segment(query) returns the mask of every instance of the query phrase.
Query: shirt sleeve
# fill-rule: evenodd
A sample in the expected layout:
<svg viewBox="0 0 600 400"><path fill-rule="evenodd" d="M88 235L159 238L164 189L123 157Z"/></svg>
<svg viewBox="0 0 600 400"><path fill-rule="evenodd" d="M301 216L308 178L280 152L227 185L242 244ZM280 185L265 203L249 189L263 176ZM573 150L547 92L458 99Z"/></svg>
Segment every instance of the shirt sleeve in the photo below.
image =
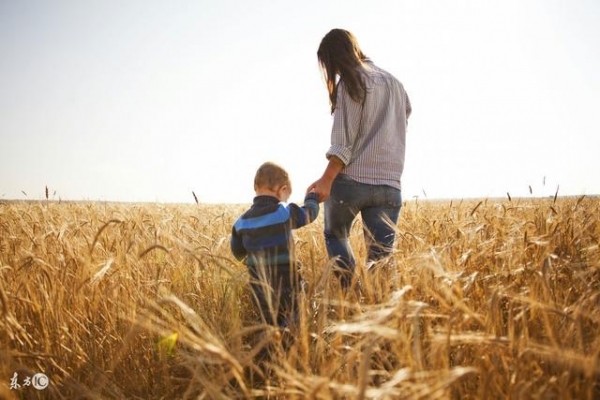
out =
<svg viewBox="0 0 600 400"><path fill-rule="evenodd" d="M352 149L359 132L362 115L362 105L352 99L345 88L343 81L340 81L338 85L337 101L334 113L334 119L331 137L331 146L325 155L328 159L334 155L341 160L345 165L349 165L352 155Z"/></svg>
<svg viewBox="0 0 600 400"><path fill-rule="evenodd" d="M304 206L301 207L294 203L291 203L288 205L291 219L292 229L300 228L300 227L304 226L313 221L317 218L319 211L319 207L318 198L316 194L311 192L306 195L304 202Z"/></svg>
<svg viewBox="0 0 600 400"><path fill-rule="evenodd" d="M405 91L406 114L406 117L407 121L412 112L412 106L408 95Z"/></svg>
<svg viewBox="0 0 600 400"><path fill-rule="evenodd" d="M243 244L241 236L238 233L234 226L232 229L231 239L230 244L231 250L233 254L236 259L241 260L248 254Z"/></svg>

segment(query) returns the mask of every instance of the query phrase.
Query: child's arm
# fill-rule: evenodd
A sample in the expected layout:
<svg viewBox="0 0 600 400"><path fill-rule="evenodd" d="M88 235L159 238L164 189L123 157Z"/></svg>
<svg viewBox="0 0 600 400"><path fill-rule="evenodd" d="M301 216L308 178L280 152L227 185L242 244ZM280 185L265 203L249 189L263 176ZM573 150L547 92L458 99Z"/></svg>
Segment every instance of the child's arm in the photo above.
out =
<svg viewBox="0 0 600 400"><path fill-rule="evenodd" d="M232 229L231 241L230 242L231 250L233 254L236 259L241 260L247 255L247 251L243 245L242 239L238 233L234 226Z"/></svg>
<svg viewBox="0 0 600 400"><path fill-rule="evenodd" d="M304 206L301 207L296 204L292 203L288 204L292 226L292 230L293 229L299 228L313 221L317 218L319 211L319 205L318 196L315 192L310 192L306 194L304 201Z"/></svg>

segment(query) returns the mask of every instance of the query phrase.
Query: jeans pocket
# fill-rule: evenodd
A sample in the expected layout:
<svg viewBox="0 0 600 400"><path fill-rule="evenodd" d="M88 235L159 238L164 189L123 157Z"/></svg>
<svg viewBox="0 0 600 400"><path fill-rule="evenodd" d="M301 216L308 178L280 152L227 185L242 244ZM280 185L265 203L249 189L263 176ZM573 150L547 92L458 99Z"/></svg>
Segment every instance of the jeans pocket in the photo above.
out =
<svg viewBox="0 0 600 400"><path fill-rule="evenodd" d="M385 194L385 202L387 206L392 207L401 207L402 203L402 201L401 190L391 187L386 187Z"/></svg>
<svg viewBox="0 0 600 400"><path fill-rule="evenodd" d="M330 201L335 204L339 206L347 205L352 202L354 195L354 187L356 183L345 175L339 174L335 179L332 185L330 196Z"/></svg>

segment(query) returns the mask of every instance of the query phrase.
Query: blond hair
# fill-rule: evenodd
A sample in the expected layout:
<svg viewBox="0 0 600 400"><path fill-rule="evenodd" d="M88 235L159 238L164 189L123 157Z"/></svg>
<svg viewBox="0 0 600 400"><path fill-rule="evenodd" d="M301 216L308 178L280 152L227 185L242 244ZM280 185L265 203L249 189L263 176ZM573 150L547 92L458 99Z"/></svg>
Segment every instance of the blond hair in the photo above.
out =
<svg viewBox="0 0 600 400"><path fill-rule="evenodd" d="M291 186L290 181L288 173L284 169L278 165L272 162L266 162L260 166L256 173L254 181L254 188L267 188L271 190L275 189L279 186L286 185Z"/></svg>

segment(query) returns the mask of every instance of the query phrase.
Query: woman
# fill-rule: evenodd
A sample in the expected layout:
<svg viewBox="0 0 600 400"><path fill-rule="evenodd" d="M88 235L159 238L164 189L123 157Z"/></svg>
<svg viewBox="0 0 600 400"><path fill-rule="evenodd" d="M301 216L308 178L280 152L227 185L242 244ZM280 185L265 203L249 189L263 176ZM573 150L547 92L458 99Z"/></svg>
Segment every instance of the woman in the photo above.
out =
<svg viewBox="0 0 600 400"><path fill-rule="evenodd" d="M395 240L395 230L401 207L401 176L404 168L406 126L411 110L410 101L401 83L389 73L374 65L359 48L356 38L348 31L341 29L333 29L322 39L317 54L326 82L334 122L331 137L331 146L326 154L329 162L321 178L308 187L307 193L313 189L325 204L324 210L326 247L330 257L335 257L342 286L346 289L351 283L356 261L349 243L349 231L356 216L360 211L365 232L369 261L376 261L390 254Z"/></svg>

